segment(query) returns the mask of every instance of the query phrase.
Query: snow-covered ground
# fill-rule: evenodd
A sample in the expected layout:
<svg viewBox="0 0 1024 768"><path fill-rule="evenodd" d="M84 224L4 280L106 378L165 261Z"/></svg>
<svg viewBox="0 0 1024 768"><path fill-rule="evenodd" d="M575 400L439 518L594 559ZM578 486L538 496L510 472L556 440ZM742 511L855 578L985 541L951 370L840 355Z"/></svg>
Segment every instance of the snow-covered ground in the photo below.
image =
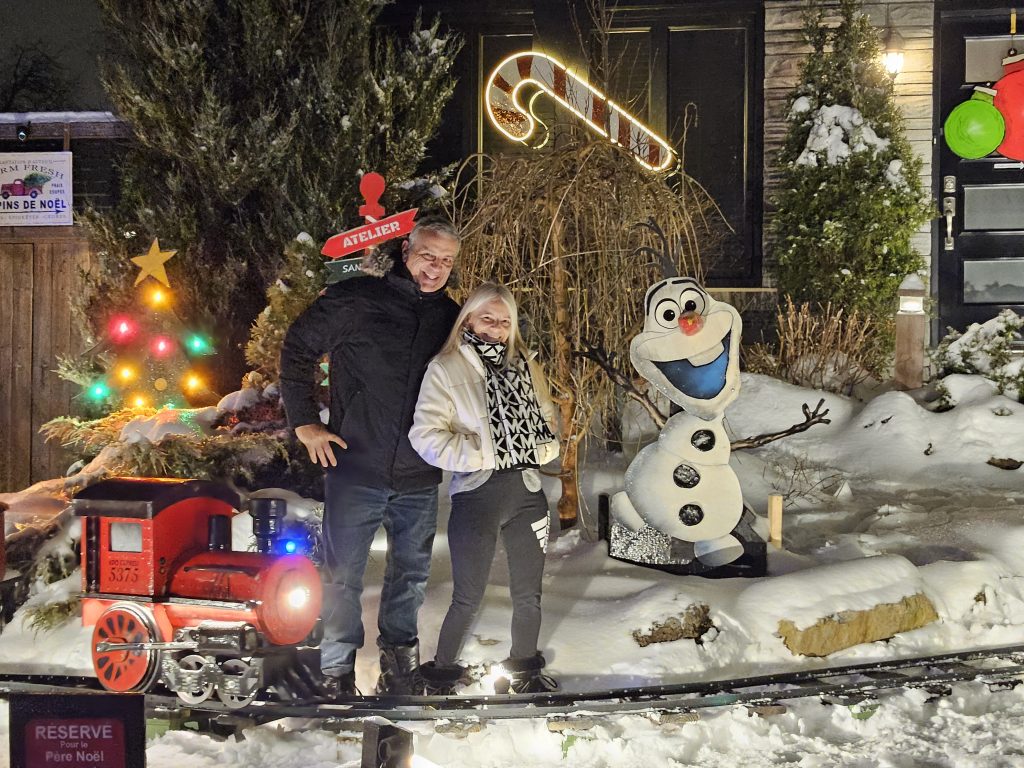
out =
<svg viewBox="0 0 1024 768"><path fill-rule="evenodd" d="M604 544L584 541L575 529L552 542L546 568L542 644L552 674L569 690L719 678L1024 642L1024 469L1001 469L986 463L989 459L1024 459L1024 405L1000 394L980 376L957 375L944 379L953 409L934 413L906 393L886 392L864 403L794 387L764 377L744 375L741 396L727 411L727 424L736 438L780 430L801 419L801 405L825 397L832 423L731 458L749 503L763 514L770 492L786 497L783 549L770 548L768 578L751 580L678 577L608 559ZM879 709L867 719L850 709L807 699L788 704L786 713L761 718L740 707L715 709L692 723L663 723L638 715L602 719L593 728L555 733L536 721L494 722L463 736L435 732L432 724L413 725L417 757L441 766L728 766L1024 766L1024 689L991 693L983 684L956 685L952 696L932 700L921 690L883 694ZM360 765L358 735L331 733L315 722L290 720L248 730L240 741L223 741L181 730L151 740L147 753L150 768L271 765L310 768ZM933 602L940 620L892 639L856 646L823 659L792 656L775 632L781 617L805 627L827 614L895 601L920 592ZM16 619L0 636L0 660L88 670L88 633L72 622L51 633L35 634ZM508 655L510 606L506 568L499 552L485 604L463 655L468 662L498 661ZM425 659L430 657L451 590L443 506L433 569L419 626ZM714 627L700 645L686 639L638 647L631 634L680 613L694 601L708 604ZM357 684L370 691L376 675L374 622L385 555L380 538L373 554L364 598L368 649L358 657ZM602 454L588 457L582 487L592 509L598 492L619 490L627 458ZM76 576L34 600L48 600L77 586ZM0 721L6 739L5 704Z"/></svg>

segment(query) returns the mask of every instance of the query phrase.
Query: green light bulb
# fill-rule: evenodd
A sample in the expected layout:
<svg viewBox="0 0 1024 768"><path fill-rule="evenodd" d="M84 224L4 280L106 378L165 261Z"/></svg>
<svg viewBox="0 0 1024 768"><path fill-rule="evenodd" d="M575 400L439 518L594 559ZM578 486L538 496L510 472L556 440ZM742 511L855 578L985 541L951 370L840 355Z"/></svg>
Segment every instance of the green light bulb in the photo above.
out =
<svg viewBox="0 0 1024 768"><path fill-rule="evenodd" d="M187 342L187 346L190 352L198 354L209 352L209 341L200 335L196 334L189 337Z"/></svg>

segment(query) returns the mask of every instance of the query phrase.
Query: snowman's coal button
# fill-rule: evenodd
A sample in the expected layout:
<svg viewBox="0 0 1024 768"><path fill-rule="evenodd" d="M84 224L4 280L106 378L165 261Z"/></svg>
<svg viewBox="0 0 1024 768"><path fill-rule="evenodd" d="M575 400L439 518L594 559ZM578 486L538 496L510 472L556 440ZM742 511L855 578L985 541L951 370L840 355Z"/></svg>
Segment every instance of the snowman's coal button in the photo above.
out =
<svg viewBox="0 0 1024 768"><path fill-rule="evenodd" d="M679 512L679 520L685 525L691 526L699 524L703 520L704 514L700 506L693 504L687 504L682 507Z"/></svg>
<svg viewBox="0 0 1024 768"><path fill-rule="evenodd" d="M677 466L673 473L673 479L676 485L680 487L689 489L695 487L700 481L700 474L695 468L684 463Z"/></svg>
<svg viewBox="0 0 1024 768"><path fill-rule="evenodd" d="M691 444L700 451L709 451L713 449L715 444L715 434L710 430L702 429L694 432L691 438Z"/></svg>

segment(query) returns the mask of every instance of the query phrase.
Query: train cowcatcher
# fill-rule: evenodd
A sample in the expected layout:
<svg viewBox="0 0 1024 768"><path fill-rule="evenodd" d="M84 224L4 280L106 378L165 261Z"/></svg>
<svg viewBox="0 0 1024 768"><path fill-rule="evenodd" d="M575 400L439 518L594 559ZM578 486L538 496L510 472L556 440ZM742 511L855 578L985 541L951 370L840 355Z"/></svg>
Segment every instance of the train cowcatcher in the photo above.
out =
<svg viewBox="0 0 1024 768"><path fill-rule="evenodd" d="M280 527L286 505L283 499L251 499L249 505L258 551L232 551L231 519L242 507L240 495L225 485L207 481L146 478L112 478L84 488L72 502L74 513L82 518L82 625L94 627L91 645L94 670L103 687L113 692L143 692L161 682L186 704L195 705L215 695L229 708L247 707L261 692L290 690L293 695L303 696L309 664L302 652L317 645L322 587L318 570L305 555L275 552L274 533Z"/></svg>

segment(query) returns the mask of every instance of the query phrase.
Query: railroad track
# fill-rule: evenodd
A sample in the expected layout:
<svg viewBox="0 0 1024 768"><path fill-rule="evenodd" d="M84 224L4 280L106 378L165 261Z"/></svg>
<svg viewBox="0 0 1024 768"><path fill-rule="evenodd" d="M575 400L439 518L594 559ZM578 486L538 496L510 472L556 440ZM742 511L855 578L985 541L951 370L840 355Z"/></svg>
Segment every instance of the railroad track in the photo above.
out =
<svg viewBox="0 0 1024 768"><path fill-rule="evenodd" d="M848 705L876 698L883 691L904 688L923 688L937 695L946 693L951 683L975 681L987 684L994 690L1011 688L1024 680L1024 644L986 649L730 679L652 686L626 687L597 691L515 695L415 696L358 696L330 703L307 700L285 701L256 701L242 709L232 709L213 699L197 706L186 706L172 694L146 693L147 711L166 714L185 711L204 718L264 722L286 717L356 720L378 715L394 722L445 720L462 721L658 712L692 712L733 705L764 707L799 698L817 697L827 702ZM64 693L102 692L96 678L6 674L0 669L0 697L13 692Z"/></svg>

